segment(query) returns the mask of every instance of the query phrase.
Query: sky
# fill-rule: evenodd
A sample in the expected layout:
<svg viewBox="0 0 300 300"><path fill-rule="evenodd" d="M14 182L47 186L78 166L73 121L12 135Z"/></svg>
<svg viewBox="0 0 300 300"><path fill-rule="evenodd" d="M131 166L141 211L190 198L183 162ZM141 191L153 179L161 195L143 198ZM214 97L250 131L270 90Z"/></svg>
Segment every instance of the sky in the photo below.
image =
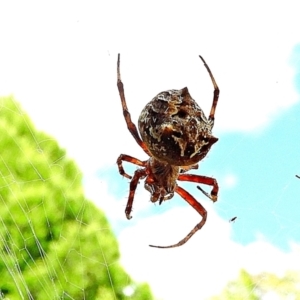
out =
<svg viewBox="0 0 300 300"><path fill-rule="evenodd" d="M300 181L295 175L300 173L299 157L300 69L299 4L295 1L215 1L152 1L145 4L140 1L52 1L0 2L0 96L14 95L39 129L55 137L70 157L74 158L84 174L84 186L87 197L105 211L119 240L124 268L138 281L148 281L157 299L203 299L220 292L228 280L236 278L240 269L244 268L253 273L267 271L282 275L286 269L300 269L300 207L299 203ZM220 95L213 132L219 139L194 173L217 178L220 187L219 200L214 204L197 190L195 184L187 183L182 185L199 200L208 212L208 219L204 227L184 246L167 250L149 248L148 244L167 245L177 242L186 235L199 220L199 215L178 196L160 206L152 204L142 182L138 187L131 221L126 220L124 213L130 182L118 174L116 159L122 153L144 160L148 157L138 146L126 128L116 83L117 53L121 53L121 74L128 106L134 122L137 123L140 112L146 104L161 91L188 87L191 94L208 116L212 101L213 87L207 72L198 56L202 55L211 69L220 88ZM126 164L127 171L132 174L136 168ZM228 221L237 216L235 222Z"/></svg>

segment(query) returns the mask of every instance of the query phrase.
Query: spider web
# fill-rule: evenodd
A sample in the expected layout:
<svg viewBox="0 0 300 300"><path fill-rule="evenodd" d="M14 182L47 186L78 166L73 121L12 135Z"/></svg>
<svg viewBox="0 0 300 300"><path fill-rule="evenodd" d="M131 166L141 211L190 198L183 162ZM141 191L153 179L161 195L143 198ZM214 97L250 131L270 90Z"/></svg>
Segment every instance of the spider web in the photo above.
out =
<svg viewBox="0 0 300 300"><path fill-rule="evenodd" d="M0 236L1 249L0 254L0 299L137 299L141 299L150 297L146 286L140 286L132 281L129 275L124 271L119 262L119 252L117 242L103 213L92 204L83 194L81 183L82 177L81 173L75 164L57 144L54 138L36 130L29 119L12 97L0 98L1 118L1 147L3 151L1 155L1 181L0 188L1 206L0 221L1 225ZM137 295L144 292L143 297Z"/></svg>
<svg viewBox="0 0 300 300"><path fill-rule="evenodd" d="M183 247L169 251L148 248L148 244L167 245L179 241L199 220L199 216L177 196L161 205L153 205L149 200L149 193L143 189L142 182L138 187L134 201L133 220L125 220L124 211L128 193L128 180L120 178L115 164L110 163L92 170L88 168L83 181L86 196L104 210L119 241L122 255L122 264L131 276L139 282L148 281L158 299L197 299L199 294L203 299L219 293L229 280L237 278L241 267L254 274L266 271L283 276L285 271L299 269L299 236L298 211L289 209L297 206L299 183L296 177L296 160L277 170L275 160L266 165L266 153L260 154L256 152L257 146L265 143L268 136L273 137L272 130L279 134L280 130L292 132L297 125L299 106L281 114L282 120L290 120L289 127L271 126L256 134L234 134L214 133L220 140L200 165L199 169L190 172L216 177L221 188L218 202L213 204L200 193L193 184L180 183L202 203L208 212L208 220L205 226ZM89 295L85 284L90 273L102 271L100 277L106 277L109 284L99 292L102 299L118 299L118 286L114 280L112 267L119 263L116 255L109 259L112 246L101 239L109 235L109 224L98 222L99 216L92 212L83 196L75 197L72 193L82 194L81 188L76 187L76 182L81 180L81 172L77 169L70 169L63 163L69 156L63 151L51 159L39 160L46 157L45 145L56 143L52 137L42 138L33 130L23 111L19 110L15 113L23 123L23 131L28 133L32 147L28 152L28 145L18 136L10 135L14 144L19 150L19 155L15 155L14 159L24 155L26 164L22 160L18 165L20 175L30 168L35 175L21 180L15 173L13 161L2 156L3 166L1 176L3 190L7 187L18 210L12 209L7 198L2 197L2 242L9 240L14 252L4 247L0 258L5 266L1 275L7 287L1 291L4 299L6 290L16 285L20 298L30 296L36 300L30 288L32 283L42 286L43 299L64 298L76 298L94 299ZM112 157L117 157L121 151L146 160L145 154L137 146L124 126L119 126L121 148L110 149ZM275 148L278 139L274 138L267 143L273 151L273 156L276 160L283 155L296 159L299 149L282 140L281 144L288 147ZM51 199L42 187L53 180L59 187L68 175L71 179L66 185L63 193ZM48 239L60 241L64 251L61 259L59 242L55 243L48 252L44 244L45 235L40 233L40 224L35 222L36 215L45 220L43 227L48 229ZM80 117L75 114L72 129L79 133L81 143L88 145L88 140L94 138L103 126L88 124L96 130L85 138L74 124ZM123 295L134 300L135 285L127 274L122 290ZM40 189L39 203L31 202L31 197L27 198L27 184L35 196ZM103 145L100 140L95 149L91 148L90 155L98 157ZM56 205L54 211L60 216L54 226L49 206ZM11 223L15 227L19 237L15 241L12 235L7 237ZM87 156L72 150L81 165ZM1 112L15 111L11 106L2 102ZM38 263L30 251L33 246L41 258ZM129 164L124 167L132 175L136 167ZM78 268L79 279L73 279L74 267ZM236 165L246 170L246 174L238 173ZM70 215L74 226L65 224ZM77 204L75 208L68 204L72 198ZM138 115L139 108L133 108L132 115ZM5 212L9 212L10 222L6 222ZM87 260L92 264L88 271L85 267ZM288 139L297 140L297 131L294 137L289 134ZM10 117L9 125L19 123ZM44 176L45 169L55 173ZM82 239L82 234L88 226L87 235ZM97 251L91 253L89 249L93 245ZM74 296L69 289L75 290L79 296ZM257 161L257 163L242 165L248 161ZM19 261L25 263L27 268L19 266ZM31 282L26 281L29 272ZM7 123L4 132L9 132ZM104 131L104 140L109 140ZM237 216L235 222L228 221ZM67 264L72 267L69 274ZM33 186L39 184L39 189ZM50 108L44 107L49 112Z"/></svg>
<svg viewBox="0 0 300 300"><path fill-rule="evenodd" d="M190 299L197 298L200 281L201 295L207 298L221 291L228 281L237 277L241 268L256 274L266 271L283 276L285 271L298 269L299 254L298 237L299 227L298 212L285 208L298 205L286 202L297 198L299 181L295 176L295 162L280 168L280 181L265 178L276 171L271 168L260 174L247 165L247 171L256 176L252 181L243 174L238 174L234 168L237 157L243 157L247 147L261 144L270 134L269 130L280 131L276 126L259 134L251 135L235 134L231 135L217 134L220 141L194 173L217 177L221 188L220 200L214 204L197 192L194 184L181 184L204 205L208 212L208 220L205 226L183 247L169 251L148 248L149 244L167 245L180 240L199 220L199 216L177 196L159 206L149 202L149 195L140 183L136 194L132 221L127 221L124 216L129 181L120 178L115 164L100 168L97 172L85 177L83 181L87 196L105 211L118 238L122 255L122 263L128 273L139 281L148 281L159 299L181 299L186 296ZM31 289L32 283L42 287L43 299L63 298L68 299L97 299L89 295L86 283L90 273L101 273L100 277L106 277L108 284L99 293L103 299L118 299L118 286L114 279L112 268L118 263L117 254L110 256L113 241L106 241L109 234L109 224L99 222L99 217L86 201L76 183L81 181L81 172L75 168L70 170L66 153L62 150L55 156L46 156L56 144L54 138L42 136L34 131L30 121L21 110L2 101L1 113L10 112L9 121L3 125L3 132L7 134L19 152L9 159L1 155L3 165L1 169L2 191L9 191L10 198L2 196L1 231L2 250L0 256L5 267L0 271L4 286L1 291L4 300L6 291L16 286L20 297L37 299ZM126 284L122 289L123 296L133 299L136 286L131 280L129 275L125 275ZM282 119L291 119L290 128L294 127L300 112L297 107L283 114ZM45 186L52 181L58 186L59 194L49 197ZM293 147L279 150L275 158L282 152L294 157L299 149ZM21 135L15 136L10 124L21 123ZM49 250L45 244L45 239L56 241ZM136 167L129 164L124 167L131 175ZM19 178L26 170L31 170L29 177ZM31 147L22 137L27 131ZM141 150L135 156L145 160L144 154ZM270 185L265 182L280 186L271 192ZM4 144L3 149L14 149L8 144ZM18 237L11 233L11 227L15 228ZM53 221L53 204L57 221ZM39 260L31 253L33 248L36 252ZM80 277L73 279L76 269ZM227 140L229 144L222 146L222 140ZM47 229L47 234L41 232L41 228ZM68 182L64 184L65 177L70 177ZM228 221L237 216L235 222ZM87 260L91 264L86 270ZM24 161L17 160L24 155ZM94 252L89 249L95 245ZM256 159L260 156L253 152ZM262 161L267 158L262 154ZM31 198L38 198L37 203ZM75 290L75 297L70 290ZM67 222L72 219L72 225ZM79 193L80 197L73 195Z"/></svg>
<svg viewBox="0 0 300 300"><path fill-rule="evenodd" d="M123 212L126 201L127 180L122 179L113 181L117 174L116 165L104 168L92 178L85 178L84 183L87 195L105 209L119 238L124 266L135 277L142 281L150 282L159 299L179 299L186 295L192 300L197 294L197 281L214 282L214 291L224 286L229 278L234 279L241 267L255 274L266 270L282 276L284 271L298 269L299 249L296 242L289 244L290 237L299 232L299 221L291 216L290 211L283 211L287 200L299 189L297 178L293 175L280 185L280 193L272 195L275 199L270 208L268 201L256 202L256 206L241 204L239 192L234 198L234 189L238 184L234 172L222 172L215 170L219 164L233 166L231 159L245 143L245 138L238 138L229 149L220 149L228 153L225 157L213 152L201 167L201 175L214 171L223 189L222 197L217 204L211 204L208 199L198 196L201 202L207 209L209 216L206 226L183 247L169 251L153 250L147 246L151 243L165 245L181 238L199 221L199 217L177 197L160 205L153 205L148 201L149 195L140 185L136 195L134 208L134 219L129 222L124 219ZM57 156L48 157L49 147L53 152L56 144L54 139L35 131L30 122L14 101L8 102L2 99L1 106L2 116L9 112L8 120L15 124L22 123L21 135L16 135L16 129L2 122L2 130L11 139L6 139L4 133L2 149L9 148L12 153L14 143L20 154L13 154L13 158L25 156L17 165L6 154L2 153L1 182L2 199L1 230L2 250L0 254L3 265L1 273L1 297L6 300L6 293L16 286L18 293L17 298L46 299L60 298L65 299L118 299L117 292L118 288L113 275L112 267L119 263L115 255L110 254L114 242L107 238L109 234L109 225L98 221L103 217L95 213L83 196L73 196L81 192L76 183L81 177L81 173L75 169L69 170L68 159L65 152L61 150ZM86 275L101 272L100 277L107 277L108 286L103 287L97 296L91 296L86 285ZM251 222L252 227L261 221L274 220L271 231L250 237L247 223ZM127 283L123 288L123 296L132 298L136 287L127 276ZM49 200L47 185L52 181L59 186L59 191L64 191L61 195L54 193ZM162 275L168 274L169 278L161 287L162 279L156 271L152 274L148 272L158 268L165 270ZM181 289L172 290L171 285L184 285L182 274L189 274L188 284ZM205 289L202 285L202 295L207 296L212 295L212 288ZM196 190L191 183L183 186L195 194ZM72 175L65 186L61 183L66 174ZM189 272L196 269L202 271L196 276L190 276ZM214 264L205 265L202 259L211 261L212 256ZM127 170L132 173L136 168L127 164ZM275 259L284 262L284 266L279 264L273 265ZM222 276L217 276L216 272L222 267L223 272ZM294 110L289 117L295 120L292 116L300 113ZM261 257L259 264L255 263L258 253ZM234 216L238 217L234 223L228 221ZM53 220L53 204L57 220ZM45 241L51 241L54 245L48 246ZM195 260L201 251L201 259ZM20 174L26 174L25 178L21 179ZM95 252L91 250L91 245L95 246ZM22 139L28 133L29 139ZM173 276L174 265L177 272ZM74 277L77 271L80 277ZM73 198L77 205L72 205ZM149 261L144 257L152 257Z"/></svg>
<svg viewBox="0 0 300 300"><path fill-rule="evenodd" d="M0 276L1 296L4 300L8 290L17 289L16 299L36 298L31 286L39 286L43 294L39 299L117 299L122 296L133 300L139 285L135 282L148 282L158 299L204 299L220 293L229 281L238 278L242 267L252 275L267 272L283 277L288 270L299 270L299 180L294 175L299 173L299 104L289 85L295 77L291 76L285 62L298 35L297 10L285 2L274 4L271 11L269 4L217 3L220 14L216 12L216 3L202 5L199 18L199 7L186 3L167 5L151 3L144 15L144 7L113 1L102 7L63 4L48 6L24 4L18 11L2 9L0 32L3 39L1 50L1 88L5 87L5 94L13 92L39 129L50 133L52 137L40 139L28 121L24 123L32 148L19 136L11 141L20 151L11 159L4 158L12 148L6 146L2 148L1 191L8 191L1 199L1 272ZM120 178L114 162L121 152L143 160L147 159L125 128L116 87L116 51L107 49L118 49L121 53L121 72L129 108L135 122L145 103L162 90L187 86L204 111L208 112L211 105L212 87L206 71L196 59L202 54L212 70L221 89L214 133L220 140L193 173L215 177L220 185L219 201L213 204L200 193L192 183L182 185L201 202L208 212L207 224L183 247L169 250L151 249L148 244L167 245L179 241L199 220L198 214L177 196L159 206L151 203L142 183L138 186L133 209L133 220L127 221L124 214L128 193L128 180ZM263 276L252 282L244 273L245 299L264 282ZM50 160L44 147L56 144L56 140L68 150ZM98 295L90 295L85 283L105 278ZM118 239L123 267L129 275L120 272L118 253L111 255L117 244L110 235L110 225ZM83 173L83 191L81 185L81 172L64 164L70 157L75 158ZM105 211L111 225L86 201L86 197ZM288 282L297 284L297 276L286 276ZM125 165L126 170L132 175L136 166ZM298 49L292 65L299 66ZM19 178L28 171L32 171L30 178ZM211 22L212 15L217 17L216 28ZM54 183L50 193L46 192L49 182ZM5 132L16 122L9 120ZM244 31L237 40L237 27ZM289 16L285 22L277 22L284 15ZM287 294L281 299L298 299ZM137 36L137 24L144 33ZM5 103L1 111L12 109ZM8 232L15 227L16 236ZM39 194L39 202L32 201ZM266 300L268 294L259 297ZM54 241L48 249L49 241Z"/></svg>

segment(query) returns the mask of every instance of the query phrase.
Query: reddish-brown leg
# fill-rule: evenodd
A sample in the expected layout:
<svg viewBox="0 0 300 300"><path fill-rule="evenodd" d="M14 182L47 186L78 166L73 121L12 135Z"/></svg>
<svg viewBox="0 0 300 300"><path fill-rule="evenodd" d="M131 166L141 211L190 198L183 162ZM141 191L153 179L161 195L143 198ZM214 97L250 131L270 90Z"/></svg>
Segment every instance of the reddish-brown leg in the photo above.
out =
<svg viewBox="0 0 300 300"><path fill-rule="evenodd" d="M120 54L118 54L117 69L117 84L121 100L122 107L123 109L123 113L128 129L136 141L143 150L150 156L150 153L145 144L141 139L135 124L132 122L130 113L129 112L126 102L125 96L123 82L122 84L120 73Z"/></svg>
<svg viewBox="0 0 300 300"><path fill-rule="evenodd" d="M210 69L203 58L199 54L200 59L203 61L204 65L206 68L209 74L213 84L214 88L214 94L213 101L211 109L209 116L209 120L210 120L214 121L214 117L217 104L219 96L220 91L212 73Z"/></svg>
<svg viewBox="0 0 300 300"><path fill-rule="evenodd" d="M186 181L204 184L209 185L213 187L211 192L210 195L201 188L202 187L197 186L198 189L200 190L209 198L214 202L216 202L217 201L218 193L219 188L216 179L213 178L200 175L190 174L181 174L178 176L178 180L182 181Z"/></svg>
<svg viewBox="0 0 300 300"><path fill-rule="evenodd" d="M207 212L203 206L198 202L196 200L194 197L181 187L177 186L175 190L176 194L177 193L186 201L201 215L202 219L190 232L187 236L176 244L168 246L159 246L149 245L150 247L163 248L172 248L180 246L184 244L199 230L203 227L206 221L207 216Z"/></svg>
<svg viewBox="0 0 300 300"><path fill-rule="evenodd" d="M147 162L148 161L142 161L138 159L128 155L122 154L118 157L117 162L117 163L120 175L121 175L131 180L132 176L128 175L124 170L122 163L124 161L140 166L145 167Z"/></svg>
<svg viewBox="0 0 300 300"><path fill-rule="evenodd" d="M132 179L130 183L130 188L129 195L126 207L125 212L127 219L131 219L132 218L130 214L131 214L135 191L139 180L145 178L146 174L146 169L140 169L136 170Z"/></svg>

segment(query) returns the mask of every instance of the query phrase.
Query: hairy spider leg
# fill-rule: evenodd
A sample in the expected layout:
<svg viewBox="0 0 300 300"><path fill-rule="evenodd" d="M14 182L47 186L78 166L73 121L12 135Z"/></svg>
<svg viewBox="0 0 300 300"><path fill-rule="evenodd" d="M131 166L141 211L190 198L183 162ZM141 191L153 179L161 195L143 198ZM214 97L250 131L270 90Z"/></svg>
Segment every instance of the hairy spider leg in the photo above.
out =
<svg viewBox="0 0 300 300"><path fill-rule="evenodd" d="M124 170L122 162L124 161L143 167L145 167L147 163L147 161L142 161L136 158L125 154L122 154L118 157L117 162L117 163L120 175L121 175L131 180L132 176L128 175Z"/></svg>
<svg viewBox="0 0 300 300"><path fill-rule="evenodd" d="M179 174L178 178L177 179L181 181L186 181L204 184L209 185L213 187L211 191L210 195L201 188L202 187L197 186L198 189L205 195L214 202L216 202L218 197L218 191L219 189L218 185L217 180L213 178L200 175L190 174Z"/></svg>
<svg viewBox="0 0 300 300"><path fill-rule="evenodd" d="M214 88L214 92L213 101L211 109L209 116L209 120L215 121L213 120L215 119L214 117L217 104L219 96L220 91L212 73L209 67L206 63L202 56L199 55L200 59L203 61L204 65L206 68L209 74L213 84Z"/></svg>
<svg viewBox="0 0 300 300"><path fill-rule="evenodd" d="M145 169L139 169L137 170L136 170L132 179L130 183L130 186L129 195L125 211L126 216L128 220L132 218L130 214L131 214L135 191L136 191L137 185L139 182L139 180L145 178L147 174L147 170Z"/></svg>
<svg viewBox="0 0 300 300"><path fill-rule="evenodd" d="M128 129L136 141L143 150L150 156L150 153L146 145L141 139L135 124L132 122L130 113L129 112L126 102L123 84L121 80L120 71L120 54L118 54L117 69L117 84L121 100L123 111L123 113L127 126Z"/></svg>
<svg viewBox="0 0 300 300"><path fill-rule="evenodd" d="M194 197L181 187L177 186L175 190L176 194L177 193L186 201L201 215L202 219L190 232L188 235L176 244L168 246L161 246L149 245L150 247L163 248L172 248L180 246L184 244L199 230L203 227L206 221L207 217L207 212L205 209Z"/></svg>

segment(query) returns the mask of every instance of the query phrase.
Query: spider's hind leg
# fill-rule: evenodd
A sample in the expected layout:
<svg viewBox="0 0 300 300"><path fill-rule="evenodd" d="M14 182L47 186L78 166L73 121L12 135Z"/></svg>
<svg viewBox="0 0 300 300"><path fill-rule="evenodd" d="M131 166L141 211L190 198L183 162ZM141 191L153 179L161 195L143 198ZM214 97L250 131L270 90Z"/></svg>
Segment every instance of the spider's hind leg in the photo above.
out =
<svg viewBox="0 0 300 300"><path fill-rule="evenodd" d="M122 107L123 111L123 113L127 126L128 129L136 141L143 150L150 156L150 153L146 145L141 139L135 124L132 122L130 113L129 112L126 102L123 84L121 80L120 69L120 54L118 54L117 69L117 84L121 100Z"/></svg>
<svg viewBox="0 0 300 300"><path fill-rule="evenodd" d="M209 121L210 119L213 123L215 118L215 116L214 118L216 107L217 105L220 92L219 88L211 71L209 67L206 63L202 56L199 55L200 58L204 64L204 65L207 70L209 74L214 87L214 92L213 101L211 109L209 116Z"/></svg>

